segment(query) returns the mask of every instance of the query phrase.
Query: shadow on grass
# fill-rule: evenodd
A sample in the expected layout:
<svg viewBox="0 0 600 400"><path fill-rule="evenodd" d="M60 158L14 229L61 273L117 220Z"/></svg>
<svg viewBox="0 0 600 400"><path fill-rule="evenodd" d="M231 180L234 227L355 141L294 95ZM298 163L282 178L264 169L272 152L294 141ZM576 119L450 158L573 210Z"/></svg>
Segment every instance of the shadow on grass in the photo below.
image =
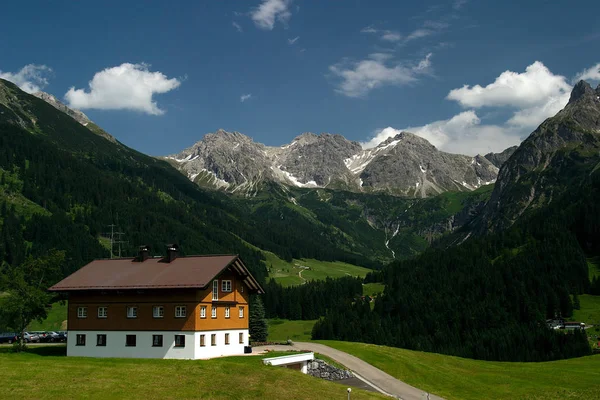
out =
<svg viewBox="0 0 600 400"><path fill-rule="evenodd" d="M53 356L55 357L66 356L66 346L27 346L23 353L26 354L32 354L38 356ZM16 353L12 346L2 346L0 349L0 354Z"/></svg>

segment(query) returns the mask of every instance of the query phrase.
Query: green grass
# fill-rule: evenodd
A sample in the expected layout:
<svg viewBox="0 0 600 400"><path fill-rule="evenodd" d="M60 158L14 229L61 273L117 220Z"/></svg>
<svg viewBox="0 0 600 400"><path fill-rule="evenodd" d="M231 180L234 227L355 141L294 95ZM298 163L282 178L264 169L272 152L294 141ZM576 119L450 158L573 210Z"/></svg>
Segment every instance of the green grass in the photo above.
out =
<svg viewBox="0 0 600 400"><path fill-rule="evenodd" d="M74 358L61 356L65 347L40 347L26 353L16 354L4 349L0 350L0 399L48 399L67 398L110 399L257 399L346 399L346 386L312 377L290 369L263 365L262 358L281 355L286 353L274 353L267 356L249 356L227 357L203 361ZM352 399L386 399L383 395L352 389Z"/></svg>
<svg viewBox="0 0 600 400"><path fill-rule="evenodd" d="M309 341L311 338L311 332L316 320L306 320L308 321L298 320L271 319L269 322L269 330L268 341L285 341L290 338L293 341Z"/></svg>
<svg viewBox="0 0 600 400"><path fill-rule="evenodd" d="M595 356L541 363L514 363L481 361L449 356L367 344L330 341L319 342L354 355L397 378L409 384L448 399L512 399L600 399L600 356Z"/></svg>
<svg viewBox="0 0 600 400"><path fill-rule="evenodd" d="M67 316L67 303L62 304L59 302L53 304L51 309L48 313L47 318L41 322L35 321L29 324L28 330L35 331L53 331L66 330L67 328L66 324Z"/></svg>
<svg viewBox="0 0 600 400"><path fill-rule="evenodd" d="M572 320L586 323L586 325L593 325L597 326L600 325L600 296L586 295L579 295L580 306L580 310L573 310Z"/></svg>
<svg viewBox="0 0 600 400"><path fill-rule="evenodd" d="M283 260L273 253L264 250L266 259L265 264L269 271L269 277L273 278L282 285L288 286L301 284L309 280L323 280L328 277L336 278L346 276L355 276L364 277L367 273L371 271L370 269L342 262L334 262L322 261L311 259L294 259L291 263Z"/></svg>
<svg viewBox="0 0 600 400"><path fill-rule="evenodd" d="M367 295L373 297L374 295L381 294L383 293L385 286L384 284L380 283L366 283L368 284L363 284L363 295Z"/></svg>

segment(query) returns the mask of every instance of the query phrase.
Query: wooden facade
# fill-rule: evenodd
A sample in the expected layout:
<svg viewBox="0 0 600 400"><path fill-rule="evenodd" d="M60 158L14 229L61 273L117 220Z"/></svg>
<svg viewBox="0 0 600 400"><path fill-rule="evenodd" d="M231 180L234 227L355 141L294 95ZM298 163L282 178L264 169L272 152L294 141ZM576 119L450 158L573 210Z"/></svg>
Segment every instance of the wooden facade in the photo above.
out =
<svg viewBox="0 0 600 400"><path fill-rule="evenodd" d="M86 292L73 292L69 294L68 317L68 330L121 331L209 331L231 329L248 329L248 307L250 291L236 274L227 270L216 279L218 287L218 300L212 300L213 296L212 285L206 289L132 290L117 290ZM175 307L185 306L186 313L185 317L177 317ZM136 318L127 317L127 307L137 307ZM153 310L155 306L163 307L163 317L154 317ZM106 307L107 317L98 317L98 307ZM231 281L231 292L222 291L224 281ZM86 307L86 318L77 317L79 307ZM216 307L216 318L212 317L212 307ZM202 307L206 307L204 317L200 316ZM229 307L229 318L225 316L227 307ZM240 318L240 308L244 309Z"/></svg>

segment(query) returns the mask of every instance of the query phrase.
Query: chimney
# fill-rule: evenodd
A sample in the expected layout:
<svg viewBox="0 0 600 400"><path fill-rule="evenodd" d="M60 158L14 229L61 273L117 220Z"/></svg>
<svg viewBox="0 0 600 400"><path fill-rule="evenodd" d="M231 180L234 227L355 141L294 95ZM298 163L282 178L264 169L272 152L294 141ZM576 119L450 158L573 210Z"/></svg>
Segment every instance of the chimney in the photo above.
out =
<svg viewBox="0 0 600 400"><path fill-rule="evenodd" d="M145 245L140 245L142 246L139 246L137 262L143 262L147 259L149 258L149 246Z"/></svg>
<svg viewBox="0 0 600 400"><path fill-rule="evenodd" d="M166 245L167 251L167 256L165 261L169 263L176 259L178 255L179 250L179 246L176 244L168 244Z"/></svg>

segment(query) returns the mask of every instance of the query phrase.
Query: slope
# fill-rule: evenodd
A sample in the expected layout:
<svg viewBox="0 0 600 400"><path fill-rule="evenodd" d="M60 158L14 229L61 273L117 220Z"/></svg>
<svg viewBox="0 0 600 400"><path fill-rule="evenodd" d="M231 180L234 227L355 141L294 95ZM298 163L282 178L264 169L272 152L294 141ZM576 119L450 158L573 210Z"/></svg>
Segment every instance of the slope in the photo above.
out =
<svg viewBox="0 0 600 400"><path fill-rule="evenodd" d="M22 219L19 208L10 206L4 207L3 242L0 249L5 261L16 265L27 253L35 255L54 247L69 251L64 273L69 273L91 259L109 255L98 241L99 235L107 230L107 224L116 223L128 235L124 250L125 254L134 254L137 244L146 243L153 247L156 254L160 254L164 243L172 240L180 243L184 253L225 253L238 252L249 264L260 280L267 274L260 266L261 253L250 249L230 232L234 232L251 242L257 234L235 215L237 210L218 196L200 190L166 163L147 156L97 135L70 117L41 100L25 93L7 81L0 81L0 168L10 172L13 182L13 191L45 211L32 214L29 219Z"/></svg>
<svg viewBox="0 0 600 400"><path fill-rule="evenodd" d="M512 363L481 361L429 353L358 343L323 341L321 343L354 355L397 378L412 385L449 399L477 400L482 398L505 399L549 399L582 398L591 399L598 398L597 383L600 378L600 356L591 356L568 360L539 363Z"/></svg>

